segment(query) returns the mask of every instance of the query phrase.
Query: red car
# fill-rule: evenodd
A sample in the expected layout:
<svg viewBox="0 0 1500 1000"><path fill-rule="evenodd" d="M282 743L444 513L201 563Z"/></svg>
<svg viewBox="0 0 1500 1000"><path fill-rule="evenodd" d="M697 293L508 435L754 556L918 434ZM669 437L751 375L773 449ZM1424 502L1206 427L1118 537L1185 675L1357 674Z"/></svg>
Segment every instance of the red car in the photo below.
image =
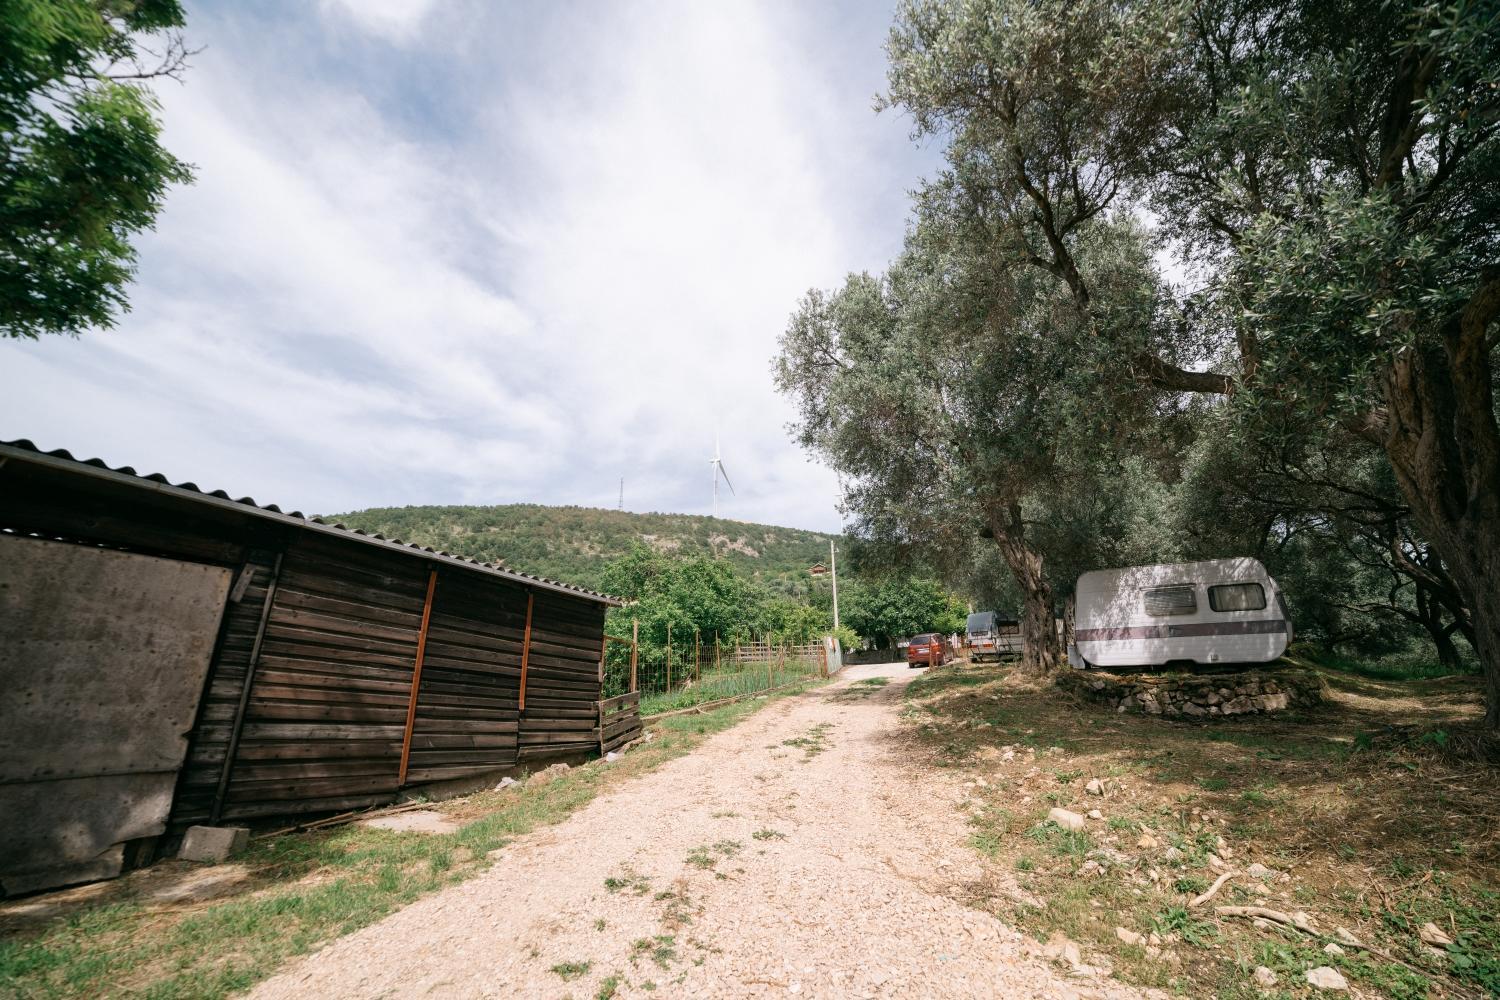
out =
<svg viewBox="0 0 1500 1000"><path fill-rule="evenodd" d="M907 659L909 667L936 666L944 664L947 658L946 642L943 636L935 633L924 633L912 637L907 646Z"/></svg>

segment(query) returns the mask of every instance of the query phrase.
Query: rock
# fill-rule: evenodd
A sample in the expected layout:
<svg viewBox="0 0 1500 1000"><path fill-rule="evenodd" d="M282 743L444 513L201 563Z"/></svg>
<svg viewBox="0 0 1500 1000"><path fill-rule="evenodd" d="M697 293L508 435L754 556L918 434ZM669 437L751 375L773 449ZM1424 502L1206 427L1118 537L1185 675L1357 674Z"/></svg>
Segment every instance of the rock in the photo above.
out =
<svg viewBox="0 0 1500 1000"><path fill-rule="evenodd" d="M1088 860L1078 870L1078 875L1086 877L1094 877L1100 875L1105 871L1104 867L1099 861L1093 860Z"/></svg>
<svg viewBox="0 0 1500 1000"><path fill-rule="evenodd" d="M1257 966L1252 973L1252 978L1257 985L1266 989L1274 988L1277 984L1278 978L1275 972L1267 967L1263 966Z"/></svg>
<svg viewBox="0 0 1500 1000"><path fill-rule="evenodd" d="M186 831L178 856L182 860L205 862L222 862L248 847L249 829L242 827L191 826Z"/></svg>
<svg viewBox="0 0 1500 1000"><path fill-rule="evenodd" d="M1048 819L1067 830L1080 831L1085 828L1085 819L1082 815L1060 807L1055 807L1049 810Z"/></svg>
<svg viewBox="0 0 1500 1000"><path fill-rule="evenodd" d="M435 810L422 809L401 813L375 817L359 822L360 826L406 833L443 834L454 832L459 827L444 814Z"/></svg>
<svg viewBox="0 0 1500 1000"><path fill-rule="evenodd" d="M1362 947L1360 940L1354 934L1344 927L1335 927L1334 936L1345 944L1357 947Z"/></svg>
<svg viewBox="0 0 1500 1000"><path fill-rule="evenodd" d="M1257 862L1250 865L1246 868L1246 874L1253 878L1264 880L1268 880L1274 877L1277 872Z"/></svg>
<svg viewBox="0 0 1500 1000"><path fill-rule="evenodd" d="M1333 956L1341 956L1345 954L1345 950L1337 944L1330 942L1322 949L1324 953Z"/></svg>
<svg viewBox="0 0 1500 1000"><path fill-rule="evenodd" d="M1153 849L1159 846L1158 842L1154 837L1147 833L1143 833L1136 843L1137 848L1145 850Z"/></svg>
<svg viewBox="0 0 1500 1000"><path fill-rule="evenodd" d="M621 754L616 751L611 751L604 756L603 760L608 763L612 763L620 759Z"/></svg>
<svg viewBox="0 0 1500 1000"><path fill-rule="evenodd" d="M1260 700L1264 711L1279 711L1288 708L1290 704L1290 700L1287 694L1281 693L1263 695Z"/></svg>
<svg viewBox="0 0 1500 1000"><path fill-rule="evenodd" d="M531 775L528 779L528 785L539 787L552 781L566 773L570 768L568 764L561 762L557 762L542 770Z"/></svg>
<svg viewBox="0 0 1500 1000"><path fill-rule="evenodd" d="M1087 818L1094 820L1102 820L1105 818L1099 809L1091 809L1087 814Z"/></svg>
<svg viewBox="0 0 1500 1000"><path fill-rule="evenodd" d="M1166 861L1170 863L1174 863L1180 860L1183 856L1183 852L1174 846L1169 846L1163 856Z"/></svg>
<svg viewBox="0 0 1500 1000"><path fill-rule="evenodd" d="M1115 936L1123 943L1129 945L1145 945L1146 939L1144 936L1125 927L1115 927Z"/></svg>
<svg viewBox="0 0 1500 1000"><path fill-rule="evenodd" d="M1443 948L1453 944L1453 940L1440 928L1434 922L1427 922L1420 928L1418 933L1422 942L1434 947Z"/></svg>
<svg viewBox="0 0 1500 1000"><path fill-rule="evenodd" d="M1087 794L1098 796L1102 796L1105 791L1105 786L1103 781L1098 778L1093 778L1086 784L1085 789Z"/></svg>
<svg viewBox="0 0 1500 1000"><path fill-rule="evenodd" d="M1049 938L1043 949L1043 956L1049 959L1066 961L1068 965L1076 969L1082 966L1081 950L1079 945L1070 939L1061 931L1055 931Z"/></svg>
<svg viewBox="0 0 1500 1000"><path fill-rule="evenodd" d="M504 776L494 788L495 791L503 791L506 789L519 784L515 778L510 776Z"/></svg>
<svg viewBox="0 0 1500 1000"><path fill-rule="evenodd" d="M1348 984L1344 977L1336 970L1326 965L1309 970L1305 973L1306 981L1312 986L1318 989L1333 991L1348 991Z"/></svg>

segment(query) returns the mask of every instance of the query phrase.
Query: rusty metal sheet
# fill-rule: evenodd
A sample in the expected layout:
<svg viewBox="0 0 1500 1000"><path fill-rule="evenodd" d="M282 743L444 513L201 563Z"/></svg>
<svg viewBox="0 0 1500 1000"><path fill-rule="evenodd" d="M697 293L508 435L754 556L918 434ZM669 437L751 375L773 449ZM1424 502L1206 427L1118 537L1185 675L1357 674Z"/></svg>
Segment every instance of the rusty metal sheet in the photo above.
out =
<svg viewBox="0 0 1500 1000"><path fill-rule="evenodd" d="M230 569L0 533L0 725L0 882L9 892L49 870L64 881L69 866L89 878L121 842L162 832L202 691L232 575Z"/></svg>

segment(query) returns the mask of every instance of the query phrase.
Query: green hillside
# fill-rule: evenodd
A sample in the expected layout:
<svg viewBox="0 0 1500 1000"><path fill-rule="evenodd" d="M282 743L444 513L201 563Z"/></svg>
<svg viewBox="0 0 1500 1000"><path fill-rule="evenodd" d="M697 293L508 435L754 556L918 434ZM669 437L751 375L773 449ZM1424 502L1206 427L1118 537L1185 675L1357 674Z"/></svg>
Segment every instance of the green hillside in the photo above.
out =
<svg viewBox="0 0 1500 1000"><path fill-rule="evenodd" d="M695 515L623 512L591 508L517 504L498 506L431 506L372 509L327 517L344 525L487 561L501 561L511 568L597 589L604 564L641 542L665 553L687 556L719 556L730 560L744 574L785 593L797 593L808 587L807 567L827 560L830 534Z"/></svg>

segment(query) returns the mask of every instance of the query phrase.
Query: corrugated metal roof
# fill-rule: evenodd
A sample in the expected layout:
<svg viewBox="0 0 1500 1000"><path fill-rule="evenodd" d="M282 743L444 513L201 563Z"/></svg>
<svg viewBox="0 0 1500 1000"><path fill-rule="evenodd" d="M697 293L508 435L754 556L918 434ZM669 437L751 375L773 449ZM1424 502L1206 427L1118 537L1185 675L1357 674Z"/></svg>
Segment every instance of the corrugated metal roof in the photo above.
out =
<svg viewBox="0 0 1500 1000"><path fill-rule="evenodd" d="M275 520L308 530L314 530L389 549L408 555L497 576L522 584L574 595L587 599L617 606L623 603L620 599L583 588L515 570L498 563L488 563L327 521L317 517L308 517L298 511L284 512L275 504L260 505L251 497L232 498L223 490L205 491L192 482L172 483L163 475L157 473L142 475L129 466L112 467L98 458L78 459L64 449L44 451L27 439L0 443L0 459L11 459L63 469L99 478L111 479L180 497L191 502L236 509L251 515Z"/></svg>

